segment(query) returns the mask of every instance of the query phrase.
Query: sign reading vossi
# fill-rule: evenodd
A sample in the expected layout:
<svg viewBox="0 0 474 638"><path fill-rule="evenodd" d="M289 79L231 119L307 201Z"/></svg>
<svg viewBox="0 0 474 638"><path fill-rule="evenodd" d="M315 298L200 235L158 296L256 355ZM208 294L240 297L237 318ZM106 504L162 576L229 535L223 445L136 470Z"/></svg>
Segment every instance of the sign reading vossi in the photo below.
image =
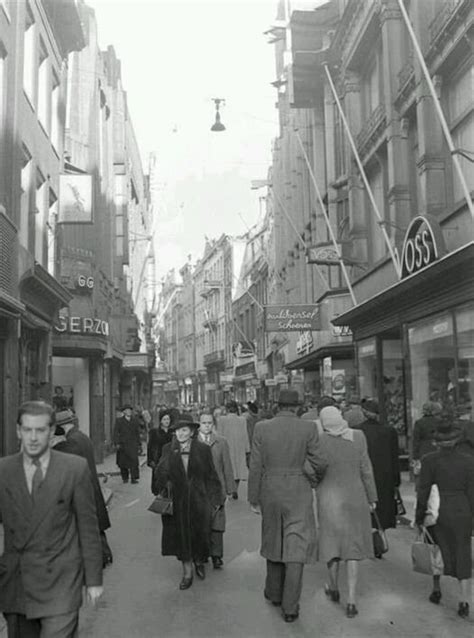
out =
<svg viewBox="0 0 474 638"><path fill-rule="evenodd" d="M401 280L425 268L435 262L446 253L446 248L442 231L439 224L435 218L428 216L418 216L413 219L406 232L404 240L401 258Z"/></svg>
<svg viewBox="0 0 474 638"><path fill-rule="evenodd" d="M319 306L312 304L282 304L265 306L264 311L265 332L286 332L317 331L321 329L321 319Z"/></svg>

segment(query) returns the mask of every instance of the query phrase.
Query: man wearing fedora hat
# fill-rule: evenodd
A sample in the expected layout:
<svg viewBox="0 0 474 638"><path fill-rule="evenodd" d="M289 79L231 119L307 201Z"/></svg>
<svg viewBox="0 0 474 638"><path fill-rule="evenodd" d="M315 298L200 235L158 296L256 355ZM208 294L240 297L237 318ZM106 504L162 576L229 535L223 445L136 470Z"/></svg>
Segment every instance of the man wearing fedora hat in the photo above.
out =
<svg viewBox="0 0 474 638"><path fill-rule="evenodd" d="M115 424L113 440L117 450L117 464L120 470L123 482L127 483L130 475L132 484L139 483L139 452L141 443L140 436L140 423L133 415L133 407L129 404L125 404L121 409L123 416L117 419Z"/></svg>
<svg viewBox="0 0 474 638"><path fill-rule="evenodd" d="M294 622L298 617L304 564L316 562L316 528L313 510L312 489L304 468L308 463L316 481L321 479L327 466L327 462L321 449L317 432L313 423L296 417L295 411L300 402L296 390L280 390L279 401L279 411L274 418L257 423L255 427L250 462L248 498L252 511L262 515L262 533L261 554L267 561L267 571L264 595L274 606L281 606L285 622Z"/></svg>

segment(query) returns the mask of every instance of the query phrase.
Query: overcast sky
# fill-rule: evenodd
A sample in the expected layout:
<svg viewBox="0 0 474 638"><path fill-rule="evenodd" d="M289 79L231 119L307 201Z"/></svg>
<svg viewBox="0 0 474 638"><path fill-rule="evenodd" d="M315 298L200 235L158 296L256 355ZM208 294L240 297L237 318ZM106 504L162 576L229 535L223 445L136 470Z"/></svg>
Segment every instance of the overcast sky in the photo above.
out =
<svg viewBox="0 0 474 638"><path fill-rule="evenodd" d="M158 268L160 276L171 267L181 267L189 253L199 258L204 244L204 236L217 237L223 232L239 235L247 230L239 214L251 225L258 219L258 197L263 194L250 191L250 180L265 178L270 159L271 142L277 131L276 91L269 83L275 79L273 49L263 34L276 16L277 0L87 0L96 10L101 48L112 43L122 63L123 84L128 93L129 106L145 168L149 152L156 152L164 202L159 211L161 221L157 228ZM213 97L226 98L221 119L228 130L214 134L209 130L214 120Z"/></svg>

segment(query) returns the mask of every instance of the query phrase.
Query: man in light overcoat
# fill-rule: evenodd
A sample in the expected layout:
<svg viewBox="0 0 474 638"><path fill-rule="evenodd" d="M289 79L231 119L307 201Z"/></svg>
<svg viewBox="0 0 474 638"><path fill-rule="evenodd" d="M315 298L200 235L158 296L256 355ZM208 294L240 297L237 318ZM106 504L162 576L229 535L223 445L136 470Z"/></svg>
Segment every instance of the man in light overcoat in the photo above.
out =
<svg viewBox="0 0 474 638"><path fill-rule="evenodd" d="M30 401L21 406L18 419L17 432L22 444L20 453L0 459L0 519L3 523L5 532L5 548L0 560L0 609L6 618L9 638L76 638L78 629L78 615L82 600L82 589L85 584L89 600L94 604L102 594L102 553L93 488L89 470L85 459L49 449L54 428L53 407L41 401Z"/></svg>
<svg viewBox="0 0 474 638"><path fill-rule="evenodd" d="M292 390L281 390L279 400L279 411L274 418L257 423L254 432L250 463L248 498L252 511L262 515L262 533L261 554L267 561L267 572L264 594L266 599L276 606L281 605L285 622L292 622L298 619L304 564L316 562L316 528L313 507L312 489L304 468L309 466L316 480L320 480L324 474L327 464L314 423L295 417L295 411L299 401L297 392Z"/></svg>

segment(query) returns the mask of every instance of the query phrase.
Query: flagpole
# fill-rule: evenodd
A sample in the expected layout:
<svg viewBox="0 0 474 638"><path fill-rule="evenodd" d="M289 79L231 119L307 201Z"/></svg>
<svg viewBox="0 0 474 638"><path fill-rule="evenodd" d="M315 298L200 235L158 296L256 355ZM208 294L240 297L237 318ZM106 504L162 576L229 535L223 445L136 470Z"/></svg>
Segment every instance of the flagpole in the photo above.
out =
<svg viewBox="0 0 474 638"><path fill-rule="evenodd" d="M474 206L467 183L464 176L459 159L456 154L457 150L454 145L450 130L444 114L432 80L414 30L403 2L402 0L398 0L399 6L410 36L424 76L429 88L438 117L450 152L455 169L458 175L465 199L469 209L471 216L474 222Z"/></svg>
<svg viewBox="0 0 474 638"><path fill-rule="evenodd" d="M327 63L323 63L328 81L341 117L357 164L371 204L376 216L378 220L378 224L381 230L395 269L397 276L400 276L400 264L384 226L385 221L380 213L367 177L346 117L343 109L332 78Z"/></svg>
<svg viewBox="0 0 474 638"><path fill-rule="evenodd" d="M357 301L353 289L346 267L330 222L328 214L325 206L312 168L304 145L297 129L295 130L296 136L304 156L305 161L322 211L330 236L332 242L337 255L353 304L357 306Z"/></svg>

